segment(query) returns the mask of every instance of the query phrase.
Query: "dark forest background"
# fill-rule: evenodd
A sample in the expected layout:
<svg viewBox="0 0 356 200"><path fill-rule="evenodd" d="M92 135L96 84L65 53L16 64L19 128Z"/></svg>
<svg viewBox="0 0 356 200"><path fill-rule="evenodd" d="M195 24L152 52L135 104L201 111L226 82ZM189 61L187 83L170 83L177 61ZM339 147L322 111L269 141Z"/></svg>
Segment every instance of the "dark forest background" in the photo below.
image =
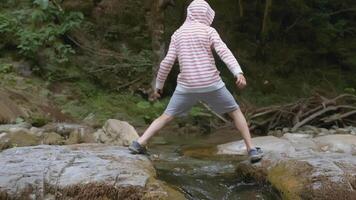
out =
<svg viewBox="0 0 356 200"><path fill-rule="evenodd" d="M55 95L55 99L63 109L75 116L83 118L94 112L99 119L123 112L131 116L138 116L148 122L162 111L175 87L175 78L179 70L178 65L174 67L165 88L165 98L159 102L148 102L152 84L159 62L166 52L170 36L185 20L186 8L191 1L187 0L144 0L80 0L76 1L64 0L0 0L0 72L9 78L14 62L26 62L34 75L44 81L52 93L58 84L67 89L66 97ZM246 75L248 86L243 92L236 89L233 78L225 65L217 58L218 67L229 89L236 95L236 99L247 106L256 107L290 102L317 93L329 96L345 93L355 94L356 82L356 4L353 0L208 0L217 14L213 25L237 58ZM201 108L194 108L192 115L199 115L203 112Z"/></svg>

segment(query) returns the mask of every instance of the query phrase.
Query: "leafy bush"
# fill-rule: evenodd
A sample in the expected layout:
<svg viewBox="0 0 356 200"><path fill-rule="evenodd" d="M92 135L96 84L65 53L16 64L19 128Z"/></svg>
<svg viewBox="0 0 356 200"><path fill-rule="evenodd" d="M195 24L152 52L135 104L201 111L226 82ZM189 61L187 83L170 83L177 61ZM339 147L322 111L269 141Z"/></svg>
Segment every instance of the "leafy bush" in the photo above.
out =
<svg viewBox="0 0 356 200"><path fill-rule="evenodd" d="M0 63L0 73L2 73L6 74L12 72L13 66L10 64L8 64Z"/></svg>
<svg viewBox="0 0 356 200"><path fill-rule="evenodd" d="M57 63L62 63L68 61L68 56L74 53L74 49L70 45L64 44L61 38L69 31L79 26L84 16L78 12L67 12L63 11L55 5L50 0L28 0L21 3L27 4L32 3L32 6L25 6L21 9L18 9L17 5L13 5L9 3L4 5L10 6L11 7L3 10L5 11L0 13L0 36L3 37L4 43L11 45L15 45L20 51L20 53L30 59L35 59L41 49L48 48L53 52L53 57L48 59Z"/></svg>

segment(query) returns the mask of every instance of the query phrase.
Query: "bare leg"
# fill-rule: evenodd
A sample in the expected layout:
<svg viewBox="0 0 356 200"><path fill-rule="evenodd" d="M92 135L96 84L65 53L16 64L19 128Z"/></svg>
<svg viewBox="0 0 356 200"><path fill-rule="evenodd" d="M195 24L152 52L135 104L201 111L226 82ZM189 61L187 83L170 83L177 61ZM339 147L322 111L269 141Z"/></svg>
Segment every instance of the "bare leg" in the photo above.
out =
<svg viewBox="0 0 356 200"><path fill-rule="evenodd" d="M240 109L238 109L234 111L229 113L230 117L233 119L235 127L239 130L244 140L247 150L248 151L253 148L250 132L245 118L243 114Z"/></svg>
<svg viewBox="0 0 356 200"><path fill-rule="evenodd" d="M157 132L163 128L168 122L172 121L174 117L166 114L162 114L161 116L154 120L148 128L144 133L138 140L137 142L142 145L146 145L149 139L154 136Z"/></svg>

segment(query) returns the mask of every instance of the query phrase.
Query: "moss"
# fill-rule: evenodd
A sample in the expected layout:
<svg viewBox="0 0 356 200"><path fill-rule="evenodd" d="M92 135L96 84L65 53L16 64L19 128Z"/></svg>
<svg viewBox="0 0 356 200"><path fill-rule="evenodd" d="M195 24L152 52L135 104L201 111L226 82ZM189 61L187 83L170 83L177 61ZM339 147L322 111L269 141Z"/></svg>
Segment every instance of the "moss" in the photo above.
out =
<svg viewBox="0 0 356 200"><path fill-rule="evenodd" d="M88 81L77 81L79 82L67 83L57 83L61 85L61 92L54 95L54 99L57 104L61 106L62 110L66 113L71 115L76 118L81 120L88 116L92 115L99 124L103 124L107 119L112 118L128 121L135 124L144 124L148 117L150 122L151 120L160 115L168 102L167 100L160 101L160 103L151 103L142 98L141 96L129 93L118 93L106 90ZM52 86L57 88L60 86Z"/></svg>
<svg viewBox="0 0 356 200"><path fill-rule="evenodd" d="M44 143L42 144L55 145L60 145L64 144L64 139L59 134L52 132L45 134L42 142Z"/></svg>
<svg viewBox="0 0 356 200"><path fill-rule="evenodd" d="M267 178L267 169L259 166L252 165L247 161L246 161L239 164L236 169L236 172L239 178L248 182L253 180L261 184L263 184L267 183L266 176Z"/></svg>
<svg viewBox="0 0 356 200"><path fill-rule="evenodd" d="M47 193L53 194L57 200L64 200L68 199L79 200L136 200L162 200L166 199L175 200L180 200L185 199L183 195L177 191L161 182L157 181L150 180L145 188L136 186L118 187L114 185L110 185L102 183L98 183L82 184L77 185L60 189L47 185Z"/></svg>
<svg viewBox="0 0 356 200"><path fill-rule="evenodd" d="M288 161L286 162L278 163L269 170L267 178L271 185L279 191L283 198L283 199L294 200L305 199L302 198L304 191L305 187L309 185L310 180L308 179L311 168L307 163L298 161Z"/></svg>
<svg viewBox="0 0 356 200"><path fill-rule="evenodd" d="M138 200L143 198L144 194L144 188L131 186L125 187L115 187L114 185L100 184L95 184L87 184L77 185L58 190L54 188L49 188L49 192L55 195L56 199L59 200L73 199L74 200L119 200L123 199L132 200Z"/></svg>
<svg viewBox="0 0 356 200"><path fill-rule="evenodd" d="M40 144L40 138L32 134L31 134L24 132L16 132L18 133L13 133L9 134L9 145L12 147L17 147L30 146L34 146Z"/></svg>

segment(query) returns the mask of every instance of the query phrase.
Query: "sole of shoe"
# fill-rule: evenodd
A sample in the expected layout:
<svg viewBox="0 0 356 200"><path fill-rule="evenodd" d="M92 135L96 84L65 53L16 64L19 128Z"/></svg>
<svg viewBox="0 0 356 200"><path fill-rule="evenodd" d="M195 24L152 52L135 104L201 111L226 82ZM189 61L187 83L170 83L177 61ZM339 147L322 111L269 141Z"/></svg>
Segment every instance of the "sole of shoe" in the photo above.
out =
<svg viewBox="0 0 356 200"><path fill-rule="evenodd" d="M259 162L261 159L262 161L263 155L254 155L256 156L251 156L250 158L250 162L253 163Z"/></svg>
<svg viewBox="0 0 356 200"><path fill-rule="evenodd" d="M131 147L128 147L129 150L131 154L139 154L140 152L135 149Z"/></svg>

